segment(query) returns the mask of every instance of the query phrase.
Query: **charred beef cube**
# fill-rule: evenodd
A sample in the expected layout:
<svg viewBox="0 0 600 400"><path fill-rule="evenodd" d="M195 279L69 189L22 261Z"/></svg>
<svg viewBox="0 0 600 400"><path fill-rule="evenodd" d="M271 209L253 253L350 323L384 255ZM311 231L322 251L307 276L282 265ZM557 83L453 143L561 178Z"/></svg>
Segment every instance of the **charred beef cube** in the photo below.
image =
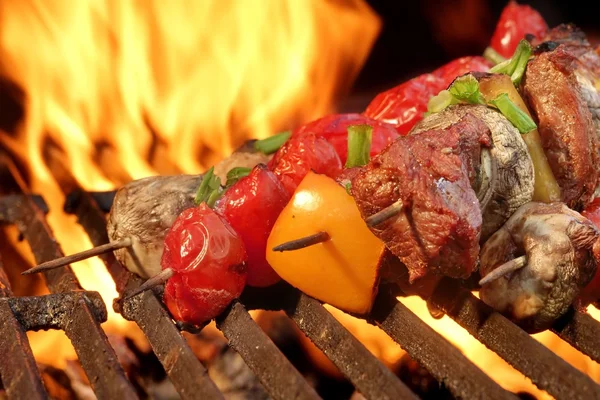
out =
<svg viewBox="0 0 600 400"><path fill-rule="evenodd" d="M600 81L600 57L588 43L582 33L572 26L563 25L550 31L544 39L551 41L539 44L537 48L538 52L528 64L521 87L524 97L537 120L539 131L545 151L554 174L562 190L562 199L569 207L580 210L587 205L592 198L600 177L600 94L597 88Z"/></svg>
<svg viewBox="0 0 600 400"><path fill-rule="evenodd" d="M458 278L466 278L477 268L482 218L478 200L469 180L477 174L474 169L479 159L482 146L490 147L490 132L487 126L471 114L467 114L458 122L443 129L435 129L422 133L399 138L358 172L352 179L352 193L364 219L401 200L404 205L401 213L376 226L371 229L408 268L411 282L424 275L429 271Z"/></svg>

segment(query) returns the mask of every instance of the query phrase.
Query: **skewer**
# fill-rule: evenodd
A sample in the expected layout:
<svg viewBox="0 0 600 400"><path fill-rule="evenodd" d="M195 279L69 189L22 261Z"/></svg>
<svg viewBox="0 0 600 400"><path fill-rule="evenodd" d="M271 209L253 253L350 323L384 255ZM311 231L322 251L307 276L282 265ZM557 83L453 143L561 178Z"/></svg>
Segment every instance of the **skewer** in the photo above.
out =
<svg viewBox="0 0 600 400"><path fill-rule="evenodd" d="M281 252L297 250L311 246L316 244L325 242L331 239L330 235L326 232L322 231L312 235L308 236L286 242L274 247L272 250ZM403 201L400 199L394 203L369 217L365 220L368 226L371 227L375 226L400 213L403 208Z"/></svg>
<svg viewBox="0 0 600 400"><path fill-rule="evenodd" d="M147 280L141 285L130 292L125 294L122 300L126 300L154 287L158 286L165 283L169 279L174 275L174 270L170 268L166 268L156 275L152 277Z"/></svg>
<svg viewBox="0 0 600 400"><path fill-rule="evenodd" d="M131 246L133 241L128 237L121 240L102 245L77 253L52 260L41 264L22 272L22 275L28 275L58 268L102 254L119 249Z"/></svg>
<svg viewBox="0 0 600 400"><path fill-rule="evenodd" d="M373 227L378 225L392 217L399 214L402 210L404 206L403 201L400 199L396 201L396 202L367 218L365 221L369 227Z"/></svg>
<svg viewBox="0 0 600 400"><path fill-rule="evenodd" d="M484 277L479 281L479 285L482 286L486 284L502 277L509 273L516 271L524 267L527 263L527 256L523 255L507 262L501 265L492 271Z"/></svg>
<svg viewBox="0 0 600 400"><path fill-rule="evenodd" d="M272 250L281 252L286 251L298 250L304 248L311 246L316 244L325 242L331 239L330 235L326 232L322 231L315 234L286 242L274 247Z"/></svg>

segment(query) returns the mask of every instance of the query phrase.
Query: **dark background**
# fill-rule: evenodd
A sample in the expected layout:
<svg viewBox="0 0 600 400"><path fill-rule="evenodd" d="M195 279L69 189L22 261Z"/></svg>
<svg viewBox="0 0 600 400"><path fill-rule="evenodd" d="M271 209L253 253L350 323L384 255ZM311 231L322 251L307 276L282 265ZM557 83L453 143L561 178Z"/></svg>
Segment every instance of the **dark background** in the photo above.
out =
<svg viewBox="0 0 600 400"><path fill-rule="evenodd" d="M380 15L383 23L382 30L367 62L357 80L350 96L343 108L356 109L365 106L376 93L392 87L418 74L432 70L455 58L465 55L480 55L488 45L501 12L508 1L464 0L435 0L413 1L387 0L368 0L369 5ZM550 27L571 21L584 30L592 43L600 44L600 0L584 1L579 0L557 1L543 1L519 1L520 4L528 4L540 12Z"/></svg>

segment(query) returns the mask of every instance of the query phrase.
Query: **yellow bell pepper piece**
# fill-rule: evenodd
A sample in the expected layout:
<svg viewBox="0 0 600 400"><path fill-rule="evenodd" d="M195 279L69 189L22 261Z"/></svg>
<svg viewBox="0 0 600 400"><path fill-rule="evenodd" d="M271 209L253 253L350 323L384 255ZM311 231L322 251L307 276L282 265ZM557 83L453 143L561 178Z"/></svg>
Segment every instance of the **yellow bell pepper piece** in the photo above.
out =
<svg viewBox="0 0 600 400"><path fill-rule="evenodd" d="M302 181L288 204L278 218L267 241L267 261L280 276L294 287L315 298L345 311L360 314L369 312L376 294L379 277L380 261L384 252L385 246L367 227L352 197L347 194L346 190L331 178L310 172ZM272 251L275 246L303 237L313 235L319 232L328 232L331 240L298 250L283 252Z"/></svg>

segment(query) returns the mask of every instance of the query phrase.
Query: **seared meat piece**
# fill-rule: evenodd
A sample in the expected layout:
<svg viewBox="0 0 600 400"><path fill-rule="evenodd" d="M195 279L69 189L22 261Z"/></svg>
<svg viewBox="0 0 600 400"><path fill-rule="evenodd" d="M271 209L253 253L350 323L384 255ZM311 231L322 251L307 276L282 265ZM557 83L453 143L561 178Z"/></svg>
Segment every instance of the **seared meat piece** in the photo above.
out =
<svg viewBox="0 0 600 400"><path fill-rule="evenodd" d="M194 207L194 198L197 190L202 180L202 175L177 175L173 176L155 176L133 181L118 190L108 217L107 232L111 242L119 241L125 238L131 238L133 245L115 251L116 258L131 271L144 278L148 278L157 274L161 271L160 263L163 251L164 237L179 214L185 209ZM227 171L234 167L252 167L257 164L268 162L268 157L261 153L254 152L253 147L247 144L238 150L215 166L215 173L224 181Z"/></svg>
<svg viewBox="0 0 600 400"><path fill-rule="evenodd" d="M598 250L600 233L592 222L588 220L562 203L553 203L549 204L532 202L521 207L483 246L480 258L480 270L483 277L501 265L513 259L525 255L526 265L520 269L484 285L480 292L481 300L513 320L529 332L536 332L546 329L558 318L565 313L577 297L581 289L590 282L596 270L596 262L594 255Z"/></svg>
<svg viewBox="0 0 600 400"><path fill-rule="evenodd" d="M492 144L490 149L485 148L481 149L481 166L474 169L477 173L477 180L471 184L477 195L482 213L483 222L481 236L482 242L502 226L509 217L522 205L532 200L534 189L534 173L533 164L526 145L517 129L500 113L490 108L480 105L463 105L446 108L443 112L430 115L414 128L411 134L416 134L432 129L445 128L458 121L467 114L471 114L476 117L488 127L491 133Z"/></svg>
<svg viewBox="0 0 600 400"><path fill-rule="evenodd" d="M589 202L598 184L600 175L600 96L596 85L600 80L600 57L589 45L580 32L571 26L561 26L550 31L545 38L554 42L544 42L538 46L538 51L546 51L537 54L528 64L522 84L523 95L538 122L539 131L545 151L554 174L562 190L562 200L572 208L581 209Z"/></svg>
<svg viewBox="0 0 600 400"><path fill-rule="evenodd" d="M373 159L353 177L351 191L364 219L401 200L404 205L401 213L372 228L373 232L385 242L387 247L408 267L411 282L425 274L428 270L453 277L462 278L469 276L477 266L482 218L477 197L470 183L475 180L482 146L489 147L491 143L489 128L476 117L466 114L459 122L443 129L435 129L419 134L399 138Z"/></svg>

